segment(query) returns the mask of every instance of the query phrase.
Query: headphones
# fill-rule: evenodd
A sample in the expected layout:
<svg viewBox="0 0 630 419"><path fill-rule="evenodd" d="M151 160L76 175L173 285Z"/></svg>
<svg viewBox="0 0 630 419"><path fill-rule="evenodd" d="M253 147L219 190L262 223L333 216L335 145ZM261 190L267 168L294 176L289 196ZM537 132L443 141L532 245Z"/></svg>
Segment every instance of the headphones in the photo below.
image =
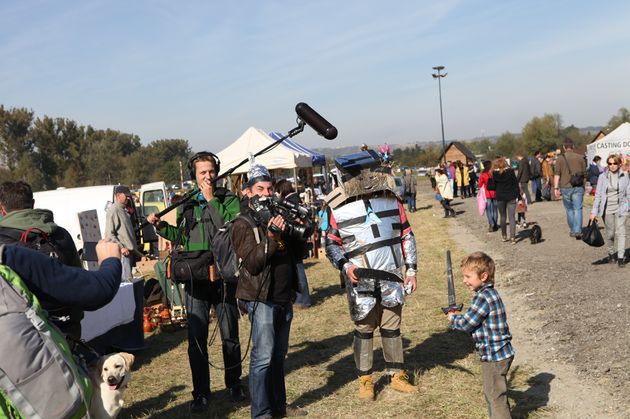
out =
<svg viewBox="0 0 630 419"><path fill-rule="evenodd" d="M194 181L196 180L195 171L195 163L199 160L204 157L210 157L213 159L215 168L217 175L220 173L220 160L217 155L207 151L203 151L195 154L190 158L187 164L187 168L188 168L191 180Z"/></svg>

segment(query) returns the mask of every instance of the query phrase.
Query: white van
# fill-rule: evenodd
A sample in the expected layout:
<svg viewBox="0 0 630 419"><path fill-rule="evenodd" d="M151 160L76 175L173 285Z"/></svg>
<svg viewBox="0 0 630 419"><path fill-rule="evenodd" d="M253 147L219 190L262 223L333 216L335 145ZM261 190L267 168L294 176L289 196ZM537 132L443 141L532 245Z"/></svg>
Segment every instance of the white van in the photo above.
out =
<svg viewBox="0 0 630 419"><path fill-rule="evenodd" d="M74 188L59 188L55 190L34 192L34 207L49 210L53 212L55 223L69 231L78 250L84 249L84 245L79 222L78 213L91 210L96 210L101 237L105 237L106 209L115 201L114 188L120 185L104 185ZM166 206L166 192L163 181L152 184L143 185L142 191L155 197L162 197L162 205ZM139 226L142 215L137 213L130 189L126 189L133 226ZM138 244L141 238L137 234ZM159 188L160 193L156 192Z"/></svg>

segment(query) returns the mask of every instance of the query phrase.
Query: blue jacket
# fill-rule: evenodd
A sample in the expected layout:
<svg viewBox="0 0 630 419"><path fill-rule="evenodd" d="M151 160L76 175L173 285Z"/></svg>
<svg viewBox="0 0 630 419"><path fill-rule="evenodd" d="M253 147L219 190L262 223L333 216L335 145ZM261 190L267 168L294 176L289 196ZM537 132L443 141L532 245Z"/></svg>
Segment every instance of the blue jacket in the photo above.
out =
<svg viewBox="0 0 630 419"><path fill-rule="evenodd" d="M598 179L596 193L592 209L591 214L600 217L604 214L605 206L606 208L607 196L606 191L609 184L607 171L606 171L600 175ZM630 187L630 177L628 173L620 171L619 180L619 208L618 215L627 215L628 211L628 197L630 194L628 190Z"/></svg>
<svg viewBox="0 0 630 419"><path fill-rule="evenodd" d="M4 246L1 250L0 263L9 267L20 276L29 289L41 302L48 301L59 304L74 306L83 310L95 310L102 307L111 301L119 290L121 277L121 261L116 258L109 258L103 261L98 271L88 271L81 268L64 265L56 259L47 256L34 250L17 246Z"/></svg>

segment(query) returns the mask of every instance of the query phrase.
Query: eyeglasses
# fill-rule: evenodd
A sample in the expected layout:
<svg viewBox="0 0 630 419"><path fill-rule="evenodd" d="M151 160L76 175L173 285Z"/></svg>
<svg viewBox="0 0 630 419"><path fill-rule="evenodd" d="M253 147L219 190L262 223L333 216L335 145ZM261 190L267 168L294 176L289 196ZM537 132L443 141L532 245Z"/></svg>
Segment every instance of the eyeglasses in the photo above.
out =
<svg viewBox="0 0 630 419"><path fill-rule="evenodd" d="M613 165L618 166L619 164L615 162L607 162L608 166L612 166Z"/></svg>

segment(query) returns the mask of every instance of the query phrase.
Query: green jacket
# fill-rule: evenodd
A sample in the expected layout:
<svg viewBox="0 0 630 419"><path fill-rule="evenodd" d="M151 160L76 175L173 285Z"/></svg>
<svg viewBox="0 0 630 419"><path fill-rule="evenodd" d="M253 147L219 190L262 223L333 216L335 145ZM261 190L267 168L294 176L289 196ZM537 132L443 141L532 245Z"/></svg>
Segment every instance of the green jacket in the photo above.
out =
<svg viewBox="0 0 630 419"><path fill-rule="evenodd" d="M214 226L207 203L199 193L196 194L186 203L177 208L177 226L172 226L166 223L160 224L158 231L159 235L174 243L178 242L184 247L184 251L189 251L212 250L211 239L214 233L215 229L221 226ZM209 204L213 206L222 218L224 222L230 221L237 217L240 212L240 203L239 198L225 188L218 188L215 193ZM183 224L184 218L187 218Z"/></svg>

